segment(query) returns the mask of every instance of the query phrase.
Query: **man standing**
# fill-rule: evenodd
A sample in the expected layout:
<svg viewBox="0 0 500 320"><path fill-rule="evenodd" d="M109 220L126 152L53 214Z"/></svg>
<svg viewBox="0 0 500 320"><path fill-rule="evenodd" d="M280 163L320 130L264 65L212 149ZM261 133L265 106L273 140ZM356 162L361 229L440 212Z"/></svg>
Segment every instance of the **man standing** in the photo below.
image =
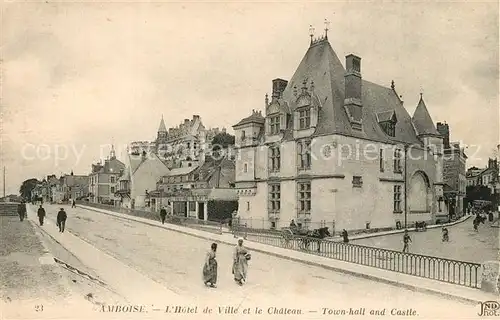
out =
<svg viewBox="0 0 500 320"><path fill-rule="evenodd" d="M38 215L40 226L43 226L44 220L44 216L45 218L46 213L43 207L42 206L41 204L40 206L37 213Z"/></svg>
<svg viewBox="0 0 500 320"><path fill-rule="evenodd" d="M162 207L160 211L160 216L162 224L166 223L165 222L166 217L167 213L166 209L164 208L166 207Z"/></svg>
<svg viewBox="0 0 500 320"><path fill-rule="evenodd" d="M25 217L26 213L26 204L23 202L22 202L18 204L18 214L20 218L20 221L23 221Z"/></svg>
<svg viewBox="0 0 500 320"><path fill-rule="evenodd" d="M65 228L65 224L67 217L67 215L63 208L62 207L58 213L57 218L57 224L59 228L59 232L63 233Z"/></svg>
<svg viewBox="0 0 500 320"><path fill-rule="evenodd" d="M402 252L408 252L409 250L409 242L412 242L410 237L408 233L408 230L405 230L403 238L404 246Z"/></svg>

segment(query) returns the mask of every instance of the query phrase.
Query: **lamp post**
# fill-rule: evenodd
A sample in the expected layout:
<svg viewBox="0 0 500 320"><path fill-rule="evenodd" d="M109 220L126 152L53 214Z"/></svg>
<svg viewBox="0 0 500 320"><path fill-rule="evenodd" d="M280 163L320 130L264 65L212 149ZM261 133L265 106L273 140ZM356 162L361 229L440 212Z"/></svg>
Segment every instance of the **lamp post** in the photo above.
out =
<svg viewBox="0 0 500 320"><path fill-rule="evenodd" d="M408 144L405 144L404 147L404 193L404 224L406 230L407 228L407 197L408 199L407 192L407 160Z"/></svg>

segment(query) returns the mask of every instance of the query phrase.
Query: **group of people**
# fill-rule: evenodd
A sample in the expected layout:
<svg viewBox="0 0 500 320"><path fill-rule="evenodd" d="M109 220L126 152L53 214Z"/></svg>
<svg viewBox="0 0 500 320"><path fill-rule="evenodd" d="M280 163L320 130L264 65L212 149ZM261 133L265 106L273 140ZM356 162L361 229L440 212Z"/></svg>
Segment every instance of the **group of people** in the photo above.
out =
<svg viewBox="0 0 500 320"><path fill-rule="evenodd" d="M64 209L65 208L60 208L59 212L58 212L56 221L59 229L59 232L63 233L65 229L65 225L67 218L67 214ZM45 209L44 209L42 204L41 204L37 211L38 218L39 220L40 226L43 226L46 213Z"/></svg>
<svg viewBox="0 0 500 320"><path fill-rule="evenodd" d="M234 279L234 281L241 286L246 283L248 267L248 262L251 258L251 255L249 251L243 244L243 238L239 238L236 246L233 253L233 257L232 272ZM210 251L207 253L205 261L203 268L203 280L205 285L209 287L215 288L217 283L218 270L218 266L216 258L217 247L217 243L212 243Z"/></svg>

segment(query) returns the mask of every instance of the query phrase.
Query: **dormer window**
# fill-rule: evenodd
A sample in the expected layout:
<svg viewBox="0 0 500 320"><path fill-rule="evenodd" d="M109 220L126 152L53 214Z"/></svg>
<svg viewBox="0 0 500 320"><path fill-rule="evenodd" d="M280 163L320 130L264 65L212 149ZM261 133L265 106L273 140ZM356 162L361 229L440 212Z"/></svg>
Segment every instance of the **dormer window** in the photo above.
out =
<svg viewBox="0 0 500 320"><path fill-rule="evenodd" d="M392 137L395 137L395 123L391 121L387 121L380 124L382 128L386 134Z"/></svg>
<svg viewBox="0 0 500 320"><path fill-rule="evenodd" d="M299 111L299 129L307 129L310 127L311 117L310 109L308 107L307 109L303 109Z"/></svg>
<svg viewBox="0 0 500 320"><path fill-rule="evenodd" d="M279 133L280 131L280 115L278 114L274 114L276 115L269 116L269 130L271 135L275 135Z"/></svg>
<svg viewBox="0 0 500 320"><path fill-rule="evenodd" d="M395 137L395 128L397 121L396 115L394 111L384 111L386 112L381 112L377 114L377 119L382 129L385 133L386 134L391 137Z"/></svg>

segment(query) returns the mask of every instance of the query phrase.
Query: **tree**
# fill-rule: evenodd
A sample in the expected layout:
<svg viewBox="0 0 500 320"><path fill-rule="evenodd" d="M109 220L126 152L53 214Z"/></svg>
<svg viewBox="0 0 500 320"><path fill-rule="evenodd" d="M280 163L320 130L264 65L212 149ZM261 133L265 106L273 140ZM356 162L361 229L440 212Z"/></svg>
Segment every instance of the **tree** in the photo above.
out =
<svg viewBox="0 0 500 320"><path fill-rule="evenodd" d="M31 199L31 193L38 183L40 183L36 178L32 178L24 181L20 187L19 192L21 196L25 199Z"/></svg>
<svg viewBox="0 0 500 320"><path fill-rule="evenodd" d="M231 135L227 133L220 133L216 135L215 135L213 139L212 140L213 151L217 151L221 148L226 148L231 145L235 145L235 136Z"/></svg>

